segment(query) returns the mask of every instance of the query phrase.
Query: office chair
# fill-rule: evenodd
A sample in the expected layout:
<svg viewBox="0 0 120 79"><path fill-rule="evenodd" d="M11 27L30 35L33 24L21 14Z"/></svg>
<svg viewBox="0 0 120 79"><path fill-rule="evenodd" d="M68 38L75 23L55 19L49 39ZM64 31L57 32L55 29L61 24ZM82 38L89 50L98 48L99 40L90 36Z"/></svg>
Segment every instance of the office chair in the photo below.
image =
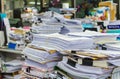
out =
<svg viewBox="0 0 120 79"><path fill-rule="evenodd" d="M120 79L120 67L116 67L115 69L114 67L111 77L111 79Z"/></svg>

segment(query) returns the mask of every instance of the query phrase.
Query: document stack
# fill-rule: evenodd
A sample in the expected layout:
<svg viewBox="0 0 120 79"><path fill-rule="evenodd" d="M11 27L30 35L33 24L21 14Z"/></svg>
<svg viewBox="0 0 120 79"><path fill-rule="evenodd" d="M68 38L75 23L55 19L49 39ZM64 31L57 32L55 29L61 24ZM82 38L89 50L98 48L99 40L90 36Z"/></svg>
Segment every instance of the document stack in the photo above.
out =
<svg viewBox="0 0 120 79"><path fill-rule="evenodd" d="M2 70L1 75L2 73L3 78L8 79L15 79L16 76L20 75L21 70L23 62L20 60L11 60L13 61L6 62L2 64Z"/></svg>
<svg viewBox="0 0 120 79"><path fill-rule="evenodd" d="M59 33L61 29L62 26L58 24L55 25L51 24L47 25L49 24L45 24L41 23L42 24L33 24L31 28L31 31L36 34L46 34Z"/></svg>
<svg viewBox="0 0 120 79"><path fill-rule="evenodd" d="M115 67L120 65L120 60L119 56L120 58L120 53L116 51L112 51L98 50L79 50L75 51L75 50L73 51L65 51L68 55L69 56L64 56L62 61L58 63L58 65L57 66L62 69L70 75L68 76L70 76L74 79L105 79L109 77L110 76L113 69Z"/></svg>
<svg viewBox="0 0 120 79"><path fill-rule="evenodd" d="M81 32L82 31L81 20L69 19L57 17L53 17L55 18L57 22L54 23L60 23L65 27L66 27L68 31L69 29L69 32ZM47 23L48 23L48 22L47 21Z"/></svg>
<svg viewBox="0 0 120 79"><path fill-rule="evenodd" d="M23 52L25 56L25 61L23 66L22 69L24 73L23 74L24 76L27 75L27 77L32 76L38 78L46 78L48 77L47 74L52 73L53 69L54 71L54 66L56 66L59 60L60 62L61 58L62 58L60 53L56 51L52 50L49 51L49 49L44 49L39 46L33 45L34 44L29 44L23 51Z"/></svg>
<svg viewBox="0 0 120 79"><path fill-rule="evenodd" d="M49 19L42 19L43 22L48 25L57 25L55 26L59 25L57 26L61 25L61 27L62 25L61 30L64 30L62 28L63 26L67 28L68 31L69 29L69 32L81 32L82 31L81 22L80 20L68 19L57 17L53 17Z"/></svg>
<svg viewBox="0 0 120 79"><path fill-rule="evenodd" d="M49 11L47 12L46 12L40 15L34 15L36 16L33 16L37 18L33 19L34 22L38 22L36 21L41 20L39 21L47 24L55 24L53 23L57 24L56 23L64 22L64 16L58 13L50 11ZM57 19L58 18L60 19Z"/></svg>
<svg viewBox="0 0 120 79"><path fill-rule="evenodd" d="M81 25L81 21L80 20L70 19L65 19L64 25L69 31L70 32L82 32L83 30Z"/></svg>
<svg viewBox="0 0 120 79"><path fill-rule="evenodd" d="M39 21L47 25L48 26L54 26L54 28L52 29L56 30L57 30L56 28L58 28L58 30L59 30L58 26L59 27L60 25L61 27L62 25L61 30L63 30L65 29L62 29L62 27L64 27L68 28L66 29L70 31L68 32L78 32L82 31L81 22L80 20L70 19L68 19L64 18L64 16L55 12L49 11L50 12L45 12L43 16L38 16L37 19L41 20ZM51 29L47 31L46 29L46 32L49 32ZM37 22L36 19L35 22ZM56 32L55 30L54 34ZM49 27L47 28L49 29ZM43 30L45 30L44 28Z"/></svg>
<svg viewBox="0 0 120 79"><path fill-rule="evenodd" d="M57 65L58 61L61 61L62 59L62 55L59 53L63 53L61 51L65 50L69 49L67 50L74 49L72 50L77 49L92 49L94 48L94 44L92 39L91 38L87 38L83 37L82 38L78 37L74 37L74 38L70 36L63 35L61 34L55 33L53 34L33 34L33 41L29 44L28 45L23 51L24 55L26 56L25 58L25 62L22 68L22 69L26 75L38 77L43 78L47 76L49 74L54 72L51 71L53 71L55 66ZM89 46L88 44L89 41Z"/></svg>
<svg viewBox="0 0 120 79"><path fill-rule="evenodd" d="M93 49L94 47L94 43L93 39L84 37L74 37L60 34L56 33L52 34L35 34L33 35L33 39L32 44L34 44L38 46L40 46L52 48L59 51L60 49L60 51L63 50L69 50L74 49L72 50L77 49Z"/></svg>
<svg viewBox="0 0 120 79"><path fill-rule="evenodd" d="M120 51L120 42L118 40L117 42L105 43L103 47L107 49L105 50L109 50Z"/></svg>
<svg viewBox="0 0 120 79"><path fill-rule="evenodd" d="M25 41L25 37L26 31L25 31L22 29L15 29L15 30L10 32L9 37L10 39L8 43L8 48L10 49L19 50L23 50L24 47L25 49L25 43L26 45Z"/></svg>
<svg viewBox="0 0 120 79"><path fill-rule="evenodd" d="M46 11L45 13L37 17L40 17L38 18L48 19L52 17L57 17L64 18L64 16L63 15L56 12L50 11Z"/></svg>
<svg viewBox="0 0 120 79"><path fill-rule="evenodd" d="M107 42L116 41L116 39L119 34L113 33L103 33L92 31L86 31L84 32L78 32L68 33L69 36L80 37L85 37L92 38L93 39L95 43L103 43Z"/></svg>

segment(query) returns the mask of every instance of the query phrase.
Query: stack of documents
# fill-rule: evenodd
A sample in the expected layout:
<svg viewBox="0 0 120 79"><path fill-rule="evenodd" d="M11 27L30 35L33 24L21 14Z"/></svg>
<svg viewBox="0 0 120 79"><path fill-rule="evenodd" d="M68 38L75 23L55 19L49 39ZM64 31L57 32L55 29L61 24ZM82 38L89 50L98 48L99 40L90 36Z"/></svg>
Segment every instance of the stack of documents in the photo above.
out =
<svg viewBox="0 0 120 79"><path fill-rule="evenodd" d="M62 24L65 23L65 19L64 18L56 17L52 17L47 19L41 18L41 19L43 23L51 25L52 24L53 25L54 23L54 25L62 23Z"/></svg>
<svg viewBox="0 0 120 79"><path fill-rule="evenodd" d="M81 22L80 20L70 19L61 18L57 17L53 17L49 19L42 19L42 21L46 24L52 25L50 24L54 25L52 24L57 25L59 25L57 26L61 25L65 27L70 31L68 32L81 32L82 31ZM62 29L61 28L61 30L62 30Z"/></svg>
<svg viewBox="0 0 120 79"><path fill-rule="evenodd" d="M27 74L35 76L41 78L43 78L45 75L46 74L49 72L53 71L55 65L56 66L58 62L58 60L59 62L62 58L61 54L59 52L55 51L48 52L46 48L46 50L34 45L30 44L23 50L23 52L26 58L25 59L24 66L23 64L22 70L24 70L24 73Z"/></svg>
<svg viewBox="0 0 120 79"><path fill-rule="evenodd" d="M42 71L36 68L24 66L22 69L23 70L22 77L25 78L23 77L28 78L30 78L35 79L33 78L38 79L43 79L49 72L50 71L46 72L40 72ZM30 68L30 72L29 70ZM28 71L29 71L29 72L28 73Z"/></svg>
<svg viewBox="0 0 120 79"><path fill-rule="evenodd" d="M23 35L12 33L10 33L9 36L11 40L17 40L15 41L19 40L22 40L23 36Z"/></svg>
<svg viewBox="0 0 120 79"><path fill-rule="evenodd" d="M81 22L80 20L71 19L67 19L63 18L54 17L50 19L42 19L43 22L48 25L59 25L57 26L61 25L63 28L63 26L67 28L68 31L69 29L69 32L81 32L82 31ZM61 30L63 30L62 27Z"/></svg>
<svg viewBox="0 0 120 79"><path fill-rule="evenodd" d="M118 41L119 42L108 43L104 44L104 46L106 49L107 50L111 50L120 51L120 42Z"/></svg>
<svg viewBox="0 0 120 79"><path fill-rule="evenodd" d="M5 62L4 67L3 73L4 72L8 72L6 73L10 72L8 73L14 72L20 70L21 70L23 62L19 60L11 60L13 61Z"/></svg>
<svg viewBox="0 0 120 79"><path fill-rule="evenodd" d="M4 79L21 79L21 76L18 72L18 74L12 75L4 75Z"/></svg>
<svg viewBox="0 0 120 79"><path fill-rule="evenodd" d="M40 20L41 18L42 23L43 23L49 26L52 25L56 25L56 27L62 25L63 28L63 26L66 27L69 31L70 32L78 32L82 31L81 22L81 20L69 19L64 18L63 15L59 14L55 12L49 11L50 12L45 12L43 16L37 16ZM37 22L36 19L35 22ZM49 27L47 28L49 29ZM62 28L61 30L63 30ZM54 27L54 29L55 29L55 28ZM43 28L43 30L44 30L44 29ZM49 31L50 30L48 30L48 31Z"/></svg>
<svg viewBox="0 0 120 79"><path fill-rule="evenodd" d="M61 57L60 56L59 52L55 52L51 53L47 51L42 49L43 48L36 47L32 45L28 45L28 47L26 47L23 51L24 55L28 57L26 58L37 62L43 64L50 62L52 62L60 60Z"/></svg>
<svg viewBox="0 0 120 79"><path fill-rule="evenodd" d="M78 79L82 78L97 79L104 79L108 77L108 75L109 77L112 71L115 66L119 66L120 65L119 61L120 63L120 53L116 51L112 51L98 50L82 50L80 51L74 51L74 54L72 51L67 51L67 53L69 52L69 55L68 56L64 56L62 61L60 62L59 62L57 66L62 69L66 72L70 74L71 76L77 78L78 76ZM71 52L71 55L70 53Z"/></svg>
<svg viewBox="0 0 120 79"><path fill-rule="evenodd" d="M70 19L65 19L64 26L71 32L82 32L83 30L81 25L81 21L80 20Z"/></svg>
<svg viewBox="0 0 120 79"><path fill-rule="evenodd" d="M33 24L31 28L32 32L34 33L41 34L45 34L58 33L60 32L62 26L58 24L54 25L42 24L36 25L38 24Z"/></svg>
<svg viewBox="0 0 120 79"><path fill-rule="evenodd" d="M108 41L106 42L111 41L115 41L117 37L119 34L113 33L114 34L108 33L103 33L91 31L87 31L85 32L80 32L68 33L69 36L80 37L88 37L94 39L94 42L97 43L102 43Z"/></svg>
<svg viewBox="0 0 120 79"><path fill-rule="evenodd" d="M45 18L57 17L64 18L64 16L56 12L50 11L46 11L42 16L38 16L38 17Z"/></svg>
<svg viewBox="0 0 120 79"><path fill-rule="evenodd" d="M62 59L61 51L69 49L69 50L71 49L75 50L73 49L92 49L94 48L94 44L92 39L91 38L81 37L74 37L74 38L70 36L63 35L61 34L56 33L52 34L33 34L33 41L29 44L28 45L23 51L23 52L26 57L25 62L23 66L24 73L28 75L33 75L37 77L38 77L38 76L42 78L46 75L45 74L52 72L54 68L57 64L59 60L60 62ZM89 46L88 44L89 42ZM39 74L36 74L37 73Z"/></svg>
<svg viewBox="0 0 120 79"><path fill-rule="evenodd" d="M33 44L39 46L47 47L52 48L56 50L68 50L83 49L93 49L94 47L94 43L93 39L84 37L74 37L60 34L56 33L52 34L34 34L33 36L33 40L31 44Z"/></svg>

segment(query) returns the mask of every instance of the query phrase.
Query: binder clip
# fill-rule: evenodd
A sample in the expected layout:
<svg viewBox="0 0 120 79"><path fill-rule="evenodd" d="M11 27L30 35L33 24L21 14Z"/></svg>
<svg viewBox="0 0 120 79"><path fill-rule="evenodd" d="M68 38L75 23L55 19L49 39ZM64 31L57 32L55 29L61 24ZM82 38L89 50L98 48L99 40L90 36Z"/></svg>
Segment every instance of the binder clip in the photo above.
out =
<svg viewBox="0 0 120 79"><path fill-rule="evenodd" d="M76 66L76 62L70 59L68 59L67 64L68 64L73 67L75 67Z"/></svg>
<svg viewBox="0 0 120 79"><path fill-rule="evenodd" d="M82 60L82 65L91 66L93 66L93 59L89 58L85 58L83 59Z"/></svg>
<svg viewBox="0 0 120 79"><path fill-rule="evenodd" d="M75 50L71 50L72 55L73 54L76 54L76 51Z"/></svg>

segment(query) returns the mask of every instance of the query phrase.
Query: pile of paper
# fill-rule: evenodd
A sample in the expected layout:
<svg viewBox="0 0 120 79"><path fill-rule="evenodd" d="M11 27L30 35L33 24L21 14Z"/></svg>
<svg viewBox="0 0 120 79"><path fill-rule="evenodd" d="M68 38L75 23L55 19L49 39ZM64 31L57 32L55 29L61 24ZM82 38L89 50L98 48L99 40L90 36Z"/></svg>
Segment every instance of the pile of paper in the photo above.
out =
<svg viewBox="0 0 120 79"><path fill-rule="evenodd" d="M67 51L65 52L69 55L68 56L64 56L62 61L58 63L58 65L57 66L62 69L69 74L70 74L71 77L77 79L89 78L90 79L104 79L111 75L111 73L113 69L115 66L119 66L120 59L119 56L120 58L120 53L116 51L112 51L98 50L83 50L79 51L74 51L74 54L73 51Z"/></svg>
<svg viewBox="0 0 120 79"><path fill-rule="evenodd" d="M120 51L120 41L118 40L114 40L116 41L110 41L106 42L108 41L101 43L97 43L97 48L101 50L108 50L112 51L110 50L116 51Z"/></svg>
<svg viewBox="0 0 120 79"><path fill-rule="evenodd" d="M23 51L23 52L25 56L25 61L23 65L22 70L23 70L25 75L33 76L39 78L48 78L48 77L49 76L53 76L49 78L58 78L67 79L71 78L69 76L74 79L81 79L85 78L94 79L104 79L111 75L112 69L116 66L120 66L120 58L119 47L120 47L118 43L116 44L106 43L107 42L112 41L116 41L116 37L120 34L114 34L102 33L90 31L80 32L82 31L82 27L81 26L82 20L65 19L63 16L54 12L47 12L42 16L37 16L36 22L32 25L31 29L34 34L33 35L33 40ZM96 46L96 45L100 43L104 43L106 44L104 44L109 51L107 50L93 50ZM54 67L56 66L66 72L68 76L65 75L60 72L58 75L55 70L54 72ZM113 51L113 50L117 50L118 51ZM60 77L56 77L59 75ZM64 57L63 55L60 54L64 54ZM63 56L63 60L62 57L62 55ZM68 32L73 32L71 33Z"/></svg>
<svg viewBox="0 0 120 79"><path fill-rule="evenodd" d="M120 51L120 42L118 41L119 42L108 43L104 44L104 46L106 49L107 50L111 50Z"/></svg>
<svg viewBox="0 0 120 79"><path fill-rule="evenodd" d="M54 25L42 24L33 24L31 28L31 31L34 33L41 34L45 34L58 33L60 32L62 26L58 24Z"/></svg>
<svg viewBox="0 0 120 79"><path fill-rule="evenodd" d="M11 40L20 40L24 37L22 35L13 33L10 33L9 36Z"/></svg>
<svg viewBox="0 0 120 79"><path fill-rule="evenodd" d="M52 17L51 19L45 19L45 23L42 19L43 23L33 24L31 28L32 32L34 33L45 34L58 33L65 34L63 33L76 32L82 32L82 28L80 23L76 20L67 20L63 22L58 22L55 18L55 21ZM65 28L67 29L64 29Z"/></svg>
<svg viewBox="0 0 120 79"><path fill-rule="evenodd" d="M2 65L1 75L2 73L2 78L7 79L18 79L18 78L14 78L17 76L18 77L18 75L20 75L19 71L20 72L21 72L21 68L22 68L23 61L19 60L11 60L13 61L4 62L3 61L1 65Z"/></svg>
<svg viewBox="0 0 120 79"><path fill-rule="evenodd" d="M33 29L34 33L36 30L38 34L39 32L44 34L45 33L47 32L47 34L52 33L58 33L60 31L59 26L60 26L62 31L65 30L61 27L67 27L65 28L69 31L66 32L70 31L68 32L78 32L82 31L81 22L80 20L71 19L67 19L63 17L64 16L55 12L50 11L46 12L42 15L36 17L36 20L35 18L33 22L39 24L40 22L40 25L33 25L32 31ZM37 27L37 28L33 26L43 26L41 27ZM43 25L44 24L46 25Z"/></svg>
<svg viewBox="0 0 120 79"><path fill-rule="evenodd" d="M50 11L49 11L47 12L46 12L40 15L37 15L33 16L37 18L32 20L34 21L32 22L38 22L38 20L41 20L41 22L46 24L50 24L63 23L65 18L64 17L64 16L58 13ZM59 19L58 20L58 18L59 18Z"/></svg>
<svg viewBox="0 0 120 79"><path fill-rule="evenodd" d="M33 39L32 44L39 46L41 46L54 49L55 50L68 50L83 49L93 49L94 48L94 44L93 39L84 37L73 37L69 36L56 33L52 34L35 34L33 35Z"/></svg>
<svg viewBox="0 0 120 79"><path fill-rule="evenodd" d="M51 72L52 70L53 72L54 66L56 66L59 60L60 62L61 59L61 54L59 52L55 51L56 52L53 51L49 52L39 47L37 47L33 45L32 46L31 44L27 46L23 51L23 52L26 57L22 70L24 70L24 74L27 74L35 76L40 78L44 78L45 76L45 74L47 74Z"/></svg>
<svg viewBox="0 0 120 79"><path fill-rule="evenodd" d="M54 68L57 64L59 60L60 62L62 59L62 55L59 53L62 53L63 50L71 49L75 50L75 49L79 50L77 49L92 49L94 48L94 44L92 39L91 38L81 37L74 37L74 38L70 36L63 35L61 34L55 33L53 34L33 34L33 41L29 44L28 45L23 51L23 52L26 57L25 62L23 66L22 70L24 70L24 74L30 75L34 75L35 77L39 77L43 78L47 75L45 74L49 74L53 73Z"/></svg>
<svg viewBox="0 0 120 79"><path fill-rule="evenodd" d="M56 17L55 18L58 22L62 23L63 26L66 27L67 30L69 30L69 32L79 32L83 31L82 28L81 24L81 20L69 19L62 18ZM63 30L62 28L61 30Z"/></svg>
<svg viewBox="0 0 120 79"><path fill-rule="evenodd" d="M64 25L69 31L70 32L82 32L83 30L81 24L81 20L69 19L65 19Z"/></svg>
<svg viewBox="0 0 120 79"><path fill-rule="evenodd" d="M113 33L115 34L107 33L103 33L91 31L87 31L85 32L78 32L68 33L69 36L80 37L86 37L94 39L94 42L97 43L102 43L111 41L115 41L117 37L119 34Z"/></svg>
<svg viewBox="0 0 120 79"><path fill-rule="evenodd" d="M44 18L58 17L63 18L65 17L63 15L56 12L51 11L47 11L42 15L37 17Z"/></svg>
<svg viewBox="0 0 120 79"><path fill-rule="evenodd" d="M21 70L23 62L19 60L11 60L13 61L6 62L4 63L5 69L5 70L2 71L9 72L14 72L20 70Z"/></svg>

